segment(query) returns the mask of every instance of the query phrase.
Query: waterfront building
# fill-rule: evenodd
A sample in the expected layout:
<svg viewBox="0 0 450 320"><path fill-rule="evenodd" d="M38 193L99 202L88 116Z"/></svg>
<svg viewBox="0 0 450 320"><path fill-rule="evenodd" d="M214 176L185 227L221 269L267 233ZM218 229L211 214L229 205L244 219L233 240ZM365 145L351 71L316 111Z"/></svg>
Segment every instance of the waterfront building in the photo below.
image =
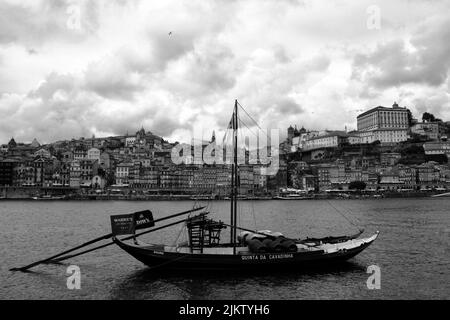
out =
<svg viewBox="0 0 450 320"><path fill-rule="evenodd" d="M16 166L17 162L17 161L9 159L4 160L0 161L0 186L11 186L13 185L14 175L14 167Z"/></svg>
<svg viewBox="0 0 450 320"><path fill-rule="evenodd" d="M319 164L315 166L314 165L313 170L317 172L316 174L318 183L318 186L321 191L323 191L331 188L332 184L338 184L339 182L339 168L334 164Z"/></svg>
<svg viewBox="0 0 450 320"><path fill-rule="evenodd" d="M194 181L195 173L198 169L198 167L196 166L187 166L181 169L181 175L180 184L181 188L182 188L186 190L193 190L194 186Z"/></svg>
<svg viewBox="0 0 450 320"><path fill-rule="evenodd" d="M70 179L69 183L71 188L79 188L80 186L81 169L80 162L79 160L73 160L70 164Z"/></svg>
<svg viewBox="0 0 450 320"><path fill-rule="evenodd" d="M447 165L443 165L437 166L437 168L439 172L439 181L443 184L444 184L448 187L450 187L450 167L447 163Z"/></svg>
<svg viewBox="0 0 450 320"><path fill-rule="evenodd" d="M93 177L97 175L98 173L98 162L97 160L85 159L81 159L83 160L79 160L80 168L80 187L91 187Z"/></svg>
<svg viewBox="0 0 450 320"><path fill-rule="evenodd" d="M161 166L160 169L160 188L164 190L172 190L179 189L180 181L179 182L180 178L179 175L180 171L176 168L176 166L167 165L165 166Z"/></svg>
<svg viewBox="0 0 450 320"><path fill-rule="evenodd" d="M366 183L366 190L376 190L378 186L379 178L378 174L374 172L368 171L363 171L362 180L362 181Z"/></svg>
<svg viewBox="0 0 450 320"><path fill-rule="evenodd" d="M58 168L54 171L53 178L53 186L61 186L66 187L70 186L70 164L65 162L63 162L58 165Z"/></svg>
<svg viewBox="0 0 450 320"><path fill-rule="evenodd" d="M296 189L308 191L314 191L317 185L317 177L311 174L303 173L305 172L300 172L293 177L293 182L292 186Z"/></svg>
<svg viewBox="0 0 450 320"><path fill-rule="evenodd" d="M267 192L267 176L268 175L264 174L264 167L262 166L253 166L253 168L254 188L255 192L263 193ZM231 177L230 175L228 180L231 186Z"/></svg>
<svg viewBox="0 0 450 320"><path fill-rule="evenodd" d="M391 168L388 169L390 170L386 170L381 173L380 176L379 186L381 189L394 191L397 190L402 189L404 188L404 184L400 179L399 175L398 170Z"/></svg>
<svg viewBox="0 0 450 320"><path fill-rule="evenodd" d="M247 195L255 193L254 192L254 173L253 166L249 165L240 165L239 168L238 174L238 178L239 194L243 195Z"/></svg>
<svg viewBox="0 0 450 320"><path fill-rule="evenodd" d="M229 196L229 195L231 191L231 166L227 165L222 165L220 170L217 171L216 190L217 194L221 196Z"/></svg>
<svg viewBox="0 0 450 320"><path fill-rule="evenodd" d="M39 157L35 158L33 162L35 176L34 177L34 183L36 186L43 187L47 187L52 186L53 176L54 164L53 160L39 156Z"/></svg>
<svg viewBox="0 0 450 320"><path fill-rule="evenodd" d="M398 171L399 181L404 184L405 188L410 189L416 189L417 183L417 172L416 168L408 166L400 165L398 165L397 169Z"/></svg>
<svg viewBox="0 0 450 320"><path fill-rule="evenodd" d="M160 176L162 167L158 166L143 166L141 163L139 171L139 180L135 178L134 180L136 185L140 188L147 189L156 189L160 187Z"/></svg>
<svg viewBox="0 0 450 320"><path fill-rule="evenodd" d="M123 163L119 163L116 167L116 184L120 186L129 185L129 178L130 172L134 166L134 164L129 162L121 162Z"/></svg>
<svg viewBox="0 0 450 320"><path fill-rule="evenodd" d="M207 165L199 167L199 170L195 171L194 176L194 186L195 190L199 193L208 192L215 192L217 180L217 167L211 166L205 166Z"/></svg>
<svg viewBox="0 0 450 320"><path fill-rule="evenodd" d="M135 173L134 178L131 184L131 188L142 189L157 189L159 186L159 171L160 171L158 166L152 166L146 167L139 163L138 162L137 166L135 162ZM136 167L138 167L138 171L136 171Z"/></svg>
<svg viewBox="0 0 450 320"><path fill-rule="evenodd" d="M30 162L24 159L24 160L17 162L15 166L14 167L14 171L13 186L29 186L33 183L34 173L34 169L32 165L30 165Z"/></svg>
<svg viewBox="0 0 450 320"><path fill-rule="evenodd" d="M439 173L435 168L435 164L430 162L428 163L424 163L420 165L416 166L417 174L417 180L422 189L431 187L434 183L438 183L440 179L439 174Z"/></svg>

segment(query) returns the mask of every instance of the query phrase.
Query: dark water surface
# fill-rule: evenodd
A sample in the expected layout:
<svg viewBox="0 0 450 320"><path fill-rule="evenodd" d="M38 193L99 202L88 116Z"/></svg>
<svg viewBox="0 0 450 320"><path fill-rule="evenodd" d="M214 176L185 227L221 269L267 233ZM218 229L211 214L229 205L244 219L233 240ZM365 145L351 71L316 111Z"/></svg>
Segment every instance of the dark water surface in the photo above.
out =
<svg viewBox="0 0 450 320"><path fill-rule="evenodd" d="M160 275L149 269L115 246L72 259L63 265L45 265L36 267L32 273L12 273L7 269L30 263L91 239L110 232L109 214L129 213L143 209L152 209L156 218L192 208L193 202L167 202L162 201L142 202L108 201L64 202L0 201L0 299L7 299L440 299L450 299L450 198L420 199L337 200L333 201L261 201L239 203L243 212L240 217L242 226L283 232L287 236L298 237L352 234L359 230L347 221L338 211L343 212L351 221L366 228L366 236L378 230L382 233L373 245L346 264L333 269L302 272L250 274L232 274L220 273L197 275L182 274ZM155 243L173 243L181 231L179 226L144 236L142 240ZM81 290L68 290L66 269L70 264L79 266L81 270ZM369 275L366 271L369 265L378 265L381 269L381 290L368 290L366 282ZM228 221L229 203L218 201L211 204L215 217Z"/></svg>

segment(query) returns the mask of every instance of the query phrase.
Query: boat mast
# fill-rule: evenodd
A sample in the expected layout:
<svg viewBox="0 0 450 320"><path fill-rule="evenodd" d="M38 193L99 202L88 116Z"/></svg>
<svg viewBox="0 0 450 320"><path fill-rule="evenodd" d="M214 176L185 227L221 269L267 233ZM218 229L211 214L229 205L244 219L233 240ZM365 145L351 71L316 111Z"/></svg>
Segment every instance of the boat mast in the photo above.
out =
<svg viewBox="0 0 450 320"><path fill-rule="evenodd" d="M237 144L238 134L237 136L238 128L238 101L235 99L235 103L233 115L233 156L234 156L232 168L232 208L231 212L232 216L232 236L233 250L233 254L236 254L237 230L236 228L237 224L237 209L238 187L237 189L238 183L238 169Z"/></svg>

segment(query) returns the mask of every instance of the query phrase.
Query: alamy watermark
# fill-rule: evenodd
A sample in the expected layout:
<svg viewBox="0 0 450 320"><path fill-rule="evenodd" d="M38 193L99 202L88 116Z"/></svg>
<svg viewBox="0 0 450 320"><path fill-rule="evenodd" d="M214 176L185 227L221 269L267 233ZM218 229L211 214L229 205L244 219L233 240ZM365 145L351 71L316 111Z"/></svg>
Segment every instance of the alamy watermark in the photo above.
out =
<svg viewBox="0 0 450 320"><path fill-rule="evenodd" d="M369 290L377 290L381 289L381 270L379 266L375 265L372 265L367 268L367 274L371 274L368 278L366 283Z"/></svg>
<svg viewBox="0 0 450 320"><path fill-rule="evenodd" d="M75 265L72 265L67 268L66 273L66 274L70 276L67 278L66 284L68 289L71 290L80 290L81 288L81 272L80 267Z"/></svg>
<svg viewBox="0 0 450 320"><path fill-rule="evenodd" d="M366 12L368 15L368 17L366 21L366 25L367 29L372 30L380 30L381 28L381 8L376 5L372 5L367 8Z"/></svg>
<svg viewBox="0 0 450 320"><path fill-rule="evenodd" d="M74 31L80 31L82 30L81 19L81 5L79 1L75 1L71 3L70 3L66 10L66 13L68 16L66 23L67 28Z"/></svg>
<svg viewBox="0 0 450 320"><path fill-rule="evenodd" d="M240 143L237 144L237 161L239 165L247 164L261 166L261 175L276 175L279 169L279 153L280 129L272 129L270 132L261 130L247 135L244 133L239 135ZM171 157L172 162L177 165L186 164L201 165L205 164L210 165L221 165L232 164L234 160L233 143L231 142L234 137L225 141L219 139L205 143L203 140L203 131L198 127L194 132L194 137L191 144L184 143L179 144L172 148Z"/></svg>

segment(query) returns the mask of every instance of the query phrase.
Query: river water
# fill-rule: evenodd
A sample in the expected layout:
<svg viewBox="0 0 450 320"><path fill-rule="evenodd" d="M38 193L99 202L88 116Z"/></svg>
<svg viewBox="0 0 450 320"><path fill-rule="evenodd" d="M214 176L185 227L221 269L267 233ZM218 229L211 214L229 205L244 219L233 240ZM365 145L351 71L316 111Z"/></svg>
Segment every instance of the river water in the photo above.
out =
<svg viewBox="0 0 450 320"><path fill-rule="evenodd" d="M240 225L255 229L269 229L296 238L351 234L356 233L360 226L365 228L366 236L380 230L380 236L374 244L344 265L331 269L301 272L230 274L219 273L202 275L182 274L160 275L150 270L114 245L104 249L73 259L62 265L46 265L35 267L31 273L12 273L7 269L30 263L91 239L110 232L109 215L127 213L147 209L153 210L155 219L192 208L193 201L150 201L146 202L108 201L49 201L0 201L0 299L292 299L450 299L450 198L408 199L268 201L240 202ZM141 238L150 243L173 243L180 233L180 227L173 227ZM67 289L67 268L70 264L79 266L81 273L81 290L71 290ZM369 276L366 269L373 264L379 266L381 271L381 289L369 290L366 283ZM210 209L214 217L228 221L230 203L223 201L210 202Z"/></svg>

